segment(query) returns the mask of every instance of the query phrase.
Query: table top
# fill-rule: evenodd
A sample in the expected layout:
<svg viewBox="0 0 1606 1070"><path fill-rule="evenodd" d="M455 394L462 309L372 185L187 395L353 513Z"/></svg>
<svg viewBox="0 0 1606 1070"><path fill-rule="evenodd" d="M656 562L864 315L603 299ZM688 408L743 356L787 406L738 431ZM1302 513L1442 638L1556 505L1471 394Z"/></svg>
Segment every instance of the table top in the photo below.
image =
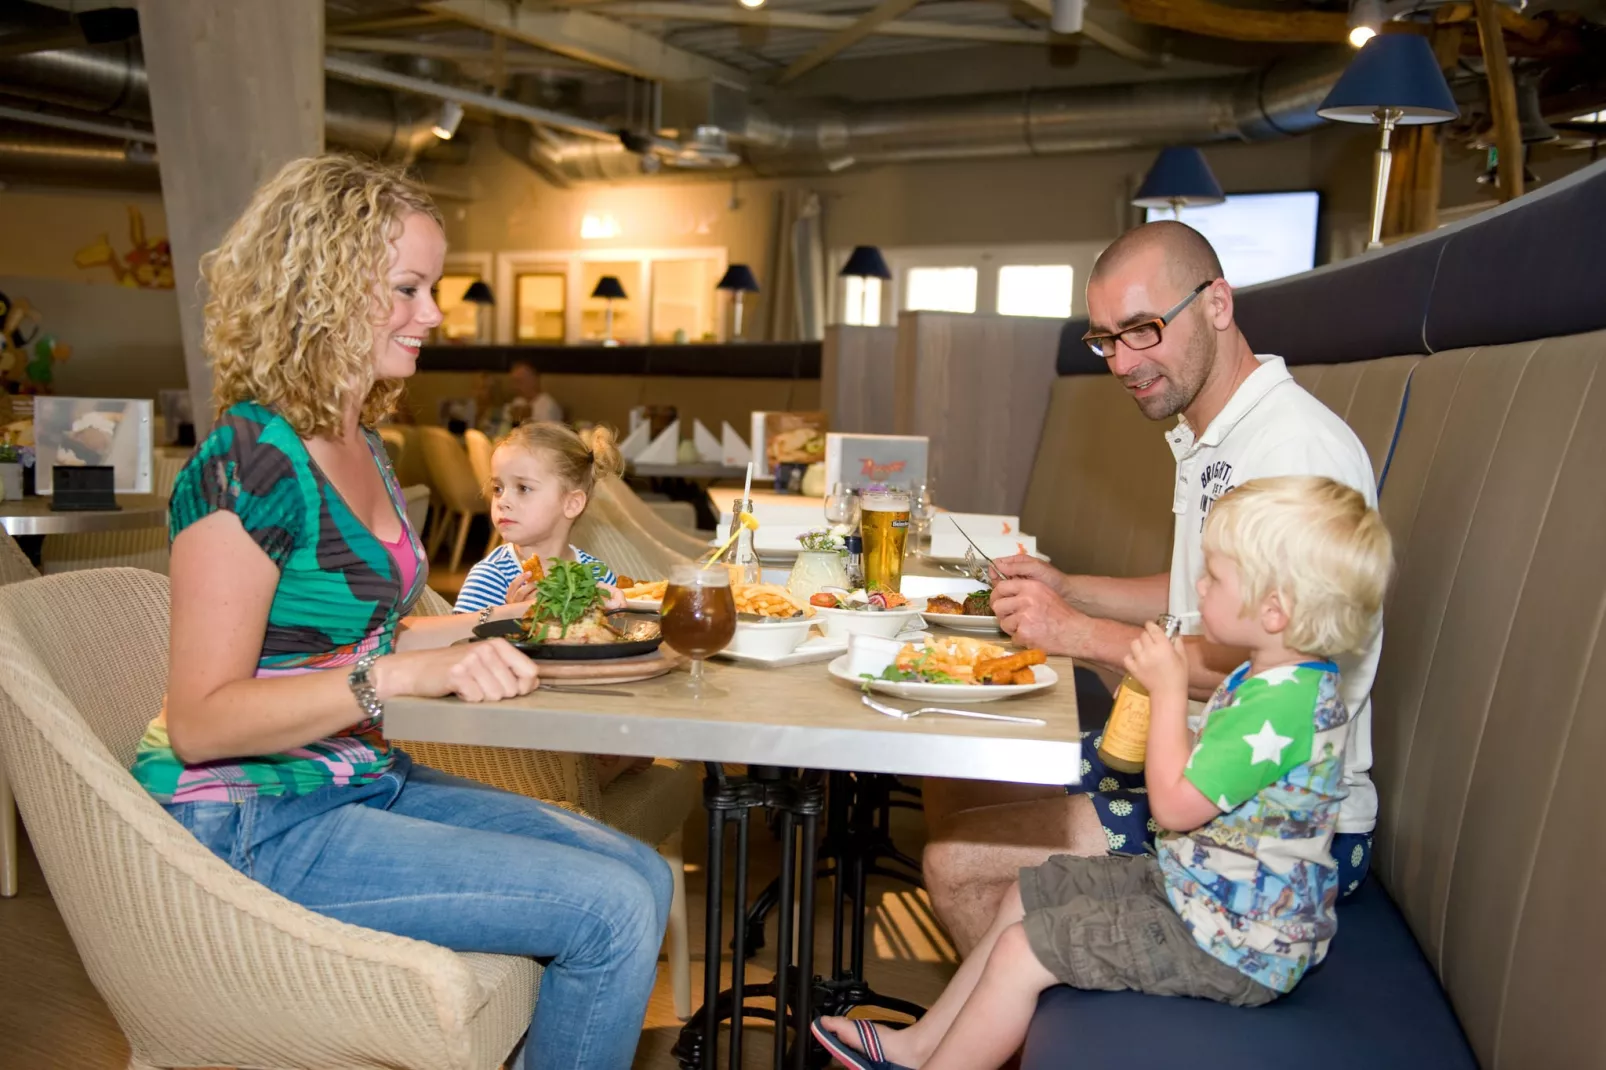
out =
<svg viewBox="0 0 1606 1070"><path fill-rule="evenodd" d="M645 478L679 478L691 480L719 480L740 479L745 476L746 467L735 467L717 463L698 462L683 464L642 464L628 462L627 475Z"/></svg>
<svg viewBox="0 0 1606 1070"><path fill-rule="evenodd" d="M819 511L820 525L824 527L824 497L777 493L768 487L773 487L773 481L766 477L750 493L757 507L768 505L810 507ZM741 496L741 485L710 486L706 492L720 514L731 512L734 504Z"/></svg>
<svg viewBox="0 0 1606 1070"><path fill-rule="evenodd" d="M695 699L675 693L672 686L685 678L685 668L652 680L612 687L632 693L622 697L541 691L500 703L472 704L453 699L395 698L386 702L385 729L389 736L402 740L791 766L819 769L952 777L1039 784L1066 784L1078 781L1081 753L1072 659L1049 659L1060 678L1056 687L1027 696L960 707L1045 719L1046 727L929 715L903 722L863 707L858 688L830 676L823 662L778 669L713 661L706 668L708 683L730 692L719 698ZM878 695L878 699L909 710L922 704Z"/></svg>
<svg viewBox="0 0 1606 1070"><path fill-rule="evenodd" d="M118 495L116 500L121 509L114 511L51 511L51 497L28 497L0 501L0 527L13 537L132 530L163 526L167 523L167 501L161 495Z"/></svg>

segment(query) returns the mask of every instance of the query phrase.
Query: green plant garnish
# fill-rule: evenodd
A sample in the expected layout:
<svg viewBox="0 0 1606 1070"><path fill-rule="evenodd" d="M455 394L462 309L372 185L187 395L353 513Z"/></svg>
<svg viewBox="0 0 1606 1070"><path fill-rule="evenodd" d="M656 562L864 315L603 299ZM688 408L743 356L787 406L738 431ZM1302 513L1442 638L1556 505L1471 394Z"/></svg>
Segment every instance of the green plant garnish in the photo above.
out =
<svg viewBox="0 0 1606 1070"><path fill-rule="evenodd" d="M559 625L558 638L565 638L568 627L579 621L590 609L603 603L604 595L598 584L602 575L601 565L551 559L547 564L546 575L535 586L535 619L531 624L532 640L537 642L545 640L549 622Z"/></svg>
<svg viewBox="0 0 1606 1070"><path fill-rule="evenodd" d="M934 684L964 684L963 680L951 674L929 667L930 652L924 652L918 655L909 669L901 669L895 664L889 664L878 676L866 673L859 676L865 681L860 688L867 693L871 690L869 685L872 680L882 680L894 682L914 682Z"/></svg>
<svg viewBox="0 0 1606 1070"><path fill-rule="evenodd" d="M803 533L797 537L804 550L841 553L844 548L843 540L838 536L827 530L822 529Z"/></svg>

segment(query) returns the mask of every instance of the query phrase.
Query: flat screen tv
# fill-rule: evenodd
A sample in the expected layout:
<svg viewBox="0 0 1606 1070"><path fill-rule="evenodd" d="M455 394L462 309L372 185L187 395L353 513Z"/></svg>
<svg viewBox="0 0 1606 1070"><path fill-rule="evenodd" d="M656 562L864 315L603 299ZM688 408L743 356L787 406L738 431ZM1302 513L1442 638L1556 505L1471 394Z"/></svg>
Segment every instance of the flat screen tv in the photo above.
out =
<svg viewBox="0 0 1606 1070"><path fill-rule="evenodd" d="M1229 195L1223 204L1181 210L1180 220L1200 231L1215 247L1228 282L1239 288L1309 270L1315 266L1319 195L1315 190ZM1174 218L1171 209L1148 209L1146 221Z"/></svg>

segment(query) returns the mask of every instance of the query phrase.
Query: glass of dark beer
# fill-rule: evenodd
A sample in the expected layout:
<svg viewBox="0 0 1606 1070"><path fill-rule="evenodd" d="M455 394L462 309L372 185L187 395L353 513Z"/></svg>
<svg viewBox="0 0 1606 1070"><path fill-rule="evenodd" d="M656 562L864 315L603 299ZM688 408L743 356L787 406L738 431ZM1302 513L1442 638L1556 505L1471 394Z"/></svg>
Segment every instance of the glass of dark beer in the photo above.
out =
<svg viewBox="0 0 1606 1070"><path fill-rule="evenodd" d="M706 568L688 564L675 566L671 571L661 611L661 630L664 641L674 650L692 660L690 675L683 687L692 697L705 697L724 693L705 681L703 660L725 648L733 637L736 625L736 611L730 584L730 572L722 563Z"/></svg>

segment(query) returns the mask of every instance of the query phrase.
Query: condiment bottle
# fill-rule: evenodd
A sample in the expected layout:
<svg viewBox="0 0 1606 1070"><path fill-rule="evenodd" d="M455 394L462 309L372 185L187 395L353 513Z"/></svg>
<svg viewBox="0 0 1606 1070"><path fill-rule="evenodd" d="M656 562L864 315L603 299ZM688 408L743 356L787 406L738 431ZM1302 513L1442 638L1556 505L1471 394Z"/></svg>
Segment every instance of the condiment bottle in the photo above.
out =
<svg viewBox="0 0 1606 1070"><path fill-rule="evenodd" d="M1115 694L1111 711L1098 748L1098 756L1106 767L1125 773L1138 773L1144 770L1151 709L1149 692L1131 674L1127 674L1122 680ZM1155 622L1163 629L1168 640L1177 634L1181 622L1174 616L1164 613Z"/></svg>
<svg viewBox="0 0 1606 1070"><path fill-rule="evenodd" d="M844 537L846 560L845 565L849 590L863 587L863 537L855 532Z"/></svg>
<svg viewBox="0 0 1606 1070"><path fill-rule="evenodd" d="M741 518L744 513L754 513L754 503L750 500L738 500L733 507L732 531L736 532L737 539L730 553L730 561L741 568L741 582L745 584L757 584L760 579L760 566L753 542L753 529L741 523Z"/></svg>

